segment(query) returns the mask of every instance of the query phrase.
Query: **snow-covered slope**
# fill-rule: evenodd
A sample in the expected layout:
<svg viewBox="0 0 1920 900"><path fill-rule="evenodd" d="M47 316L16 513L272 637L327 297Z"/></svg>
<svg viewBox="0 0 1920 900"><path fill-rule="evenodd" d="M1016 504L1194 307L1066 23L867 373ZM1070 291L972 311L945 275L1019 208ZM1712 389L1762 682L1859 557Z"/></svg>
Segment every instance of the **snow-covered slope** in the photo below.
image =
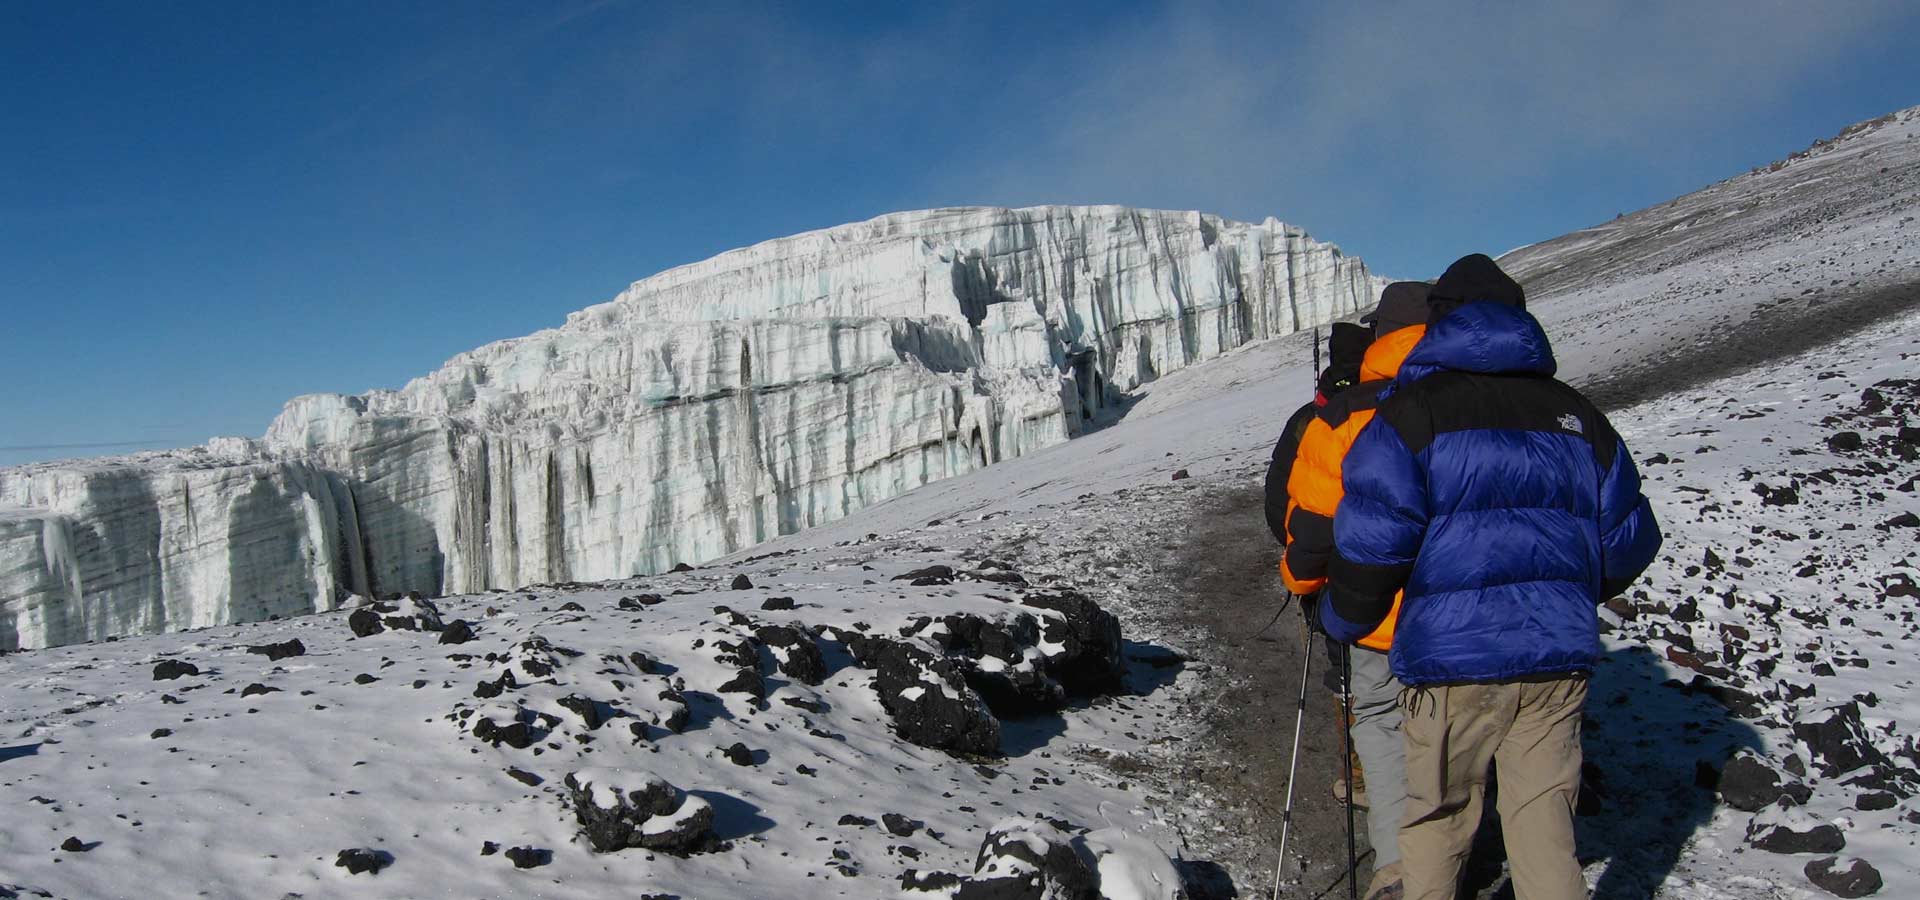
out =
<svg viewBox="0 0 1920 900"><path fill-rule="evenodd" d="M1058 443L1104 419L1123 393L1229 349L1352 313L1370 302L1379 285L1359 261L1272 219L1255 226L1206 215L1103 206L913 211L764 243L656 275L553 329L475 349L399 390L293 399L262 441L225 440L194 450L0 470L0 647L32 647L333 609L349 597L416 591L437 595L560 580L618 578L700 561L828 521L931 482Z"/></svg>

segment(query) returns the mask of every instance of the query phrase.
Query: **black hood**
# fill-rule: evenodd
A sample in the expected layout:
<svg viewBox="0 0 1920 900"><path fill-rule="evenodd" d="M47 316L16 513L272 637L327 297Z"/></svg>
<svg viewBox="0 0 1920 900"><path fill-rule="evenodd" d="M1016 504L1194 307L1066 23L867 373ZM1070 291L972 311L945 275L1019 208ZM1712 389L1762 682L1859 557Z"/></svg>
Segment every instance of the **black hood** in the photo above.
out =
<svg viewBox="0 0 1920 900"><path fill-rule="evenodd" d="M1524 288L1509 276L1488 256L1476 253L1461 258L1453 263L1433 285L1428 298L1430 321L1437 320L1466 303L1489 302L1521 309L1525 308Z"/></svg>
<svg viewBox="0 0 1920 900"><path fill-rule="evenodd" d="M1332 325L1328 342L1330 367L1339 367L1349 365L1357 370L1374 338L1372 331L1361 325L1345 322L1337 322Z"/></svg>

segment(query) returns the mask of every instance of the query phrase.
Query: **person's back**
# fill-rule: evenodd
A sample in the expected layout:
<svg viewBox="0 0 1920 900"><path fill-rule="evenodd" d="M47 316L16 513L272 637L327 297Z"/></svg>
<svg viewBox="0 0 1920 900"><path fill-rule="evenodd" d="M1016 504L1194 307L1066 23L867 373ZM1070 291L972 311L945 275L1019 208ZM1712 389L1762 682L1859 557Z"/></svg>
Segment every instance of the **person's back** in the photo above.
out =
<svg viewBox="0 0 1920 900"><path fill-rule="evenodd" d="M1287 521L1292 503L1289 484L1298 449L1309 425L1331 397L1348 389L1359 380L1363 358L1372 340L1372 332L1363 326L1341 322L1331 325L1329 337L1329 367L1318 375L1314 399L1297 409L1284 426L1270 460L1265 483L1265 516L1271 532L1282 545L1288 543Z"/></svg>
<svg viewBox="0 0 1920 900"><path fill-rule="evenodd" d="M1476 825L1486 768L1497 759L1501 770L1501 810L1517 894L1526 899L1585 897L1573 850L1572 809L1580 766L1579 724L1586 680L1600 652L1595 607L1638 577L1660 547L1660 537L1627 449L1604 416L1574 389L1554 379L1555 365L1544 331L1524 309L1524 293L1487 258L1478 255L1456 262L1433 288L1430 328L1347 456L1324 621L1331 635L1351 642L1384 617L1396 591L1404 589L1391 656L1392 671L1409 686L1404 711L1408 801L1400 837L1408 898L1449 898Z"/></svg>

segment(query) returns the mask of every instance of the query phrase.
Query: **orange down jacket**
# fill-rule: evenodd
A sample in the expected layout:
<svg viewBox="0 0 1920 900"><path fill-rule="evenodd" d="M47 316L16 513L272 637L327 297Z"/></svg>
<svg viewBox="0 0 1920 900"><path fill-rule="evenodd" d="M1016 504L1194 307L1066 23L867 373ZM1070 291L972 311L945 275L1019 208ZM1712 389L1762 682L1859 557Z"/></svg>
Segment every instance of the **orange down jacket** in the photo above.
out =
<svg viewBox="0 0 1920 900"><path fill-rule="evenodd" d="M1289 590L1303 596L1324 589L1334 548L1333 516L1342 498L1342 462L1363 428L1372 420L1380 392L1392 381L1404 360L1424 335L1425 325L1398 329L1377 339L1367 350L1361 368L1361 383L1336 394L1306 428L1287 485L1290 503L1286 524L1287 544L1279 570ZM1398 599L1381 625L1359 642L1361 646L1383 651L1389 649L1399 609Z"/></svg>

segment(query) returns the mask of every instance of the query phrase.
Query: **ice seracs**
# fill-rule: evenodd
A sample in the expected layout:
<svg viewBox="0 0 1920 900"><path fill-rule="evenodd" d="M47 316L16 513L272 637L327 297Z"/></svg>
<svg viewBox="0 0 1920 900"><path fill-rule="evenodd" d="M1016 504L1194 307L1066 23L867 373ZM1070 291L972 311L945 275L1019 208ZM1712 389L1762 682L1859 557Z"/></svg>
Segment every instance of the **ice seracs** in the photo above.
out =
<svg viewBox="0 0 1920 900"><path fill-rule="evenodd" d="M1106 207L950 208L897 214L763 243L655 275L545 331L468 351L399 390L294 398L260 441L226 439L192 450L0 470L0 647L33 647L334 609L350 595L439 594L649 573L704 560L839 517L925 484L1064 441L1099 420L1124 393L1247 343L1311 326L1370 305L1378 285L1360 261L1273 219L1255 226L1197 213Z"/></svg>

